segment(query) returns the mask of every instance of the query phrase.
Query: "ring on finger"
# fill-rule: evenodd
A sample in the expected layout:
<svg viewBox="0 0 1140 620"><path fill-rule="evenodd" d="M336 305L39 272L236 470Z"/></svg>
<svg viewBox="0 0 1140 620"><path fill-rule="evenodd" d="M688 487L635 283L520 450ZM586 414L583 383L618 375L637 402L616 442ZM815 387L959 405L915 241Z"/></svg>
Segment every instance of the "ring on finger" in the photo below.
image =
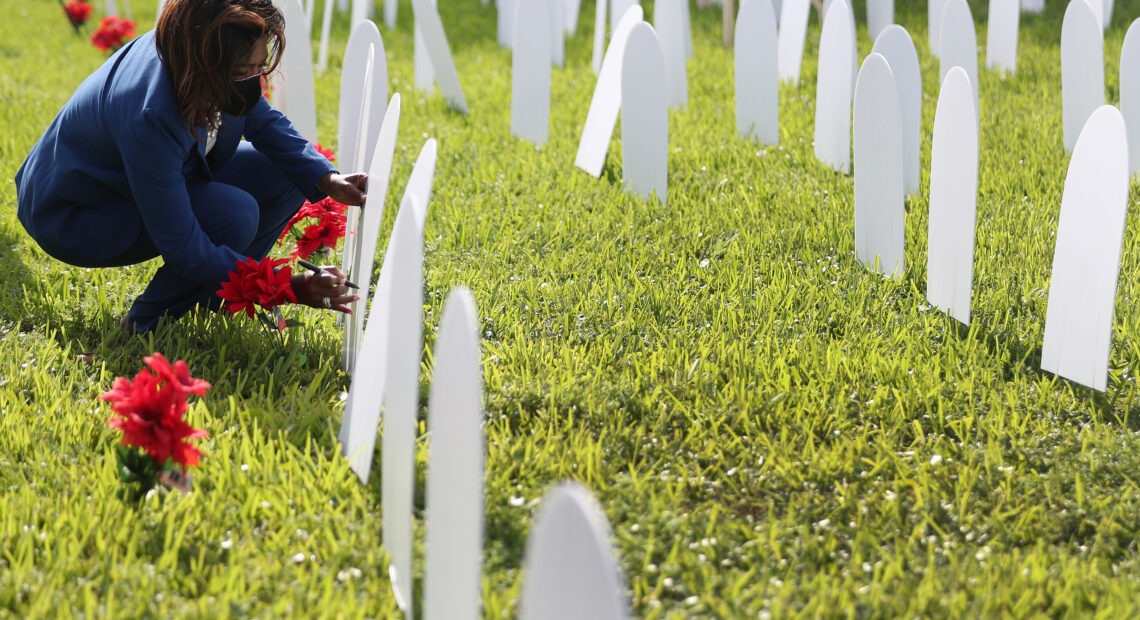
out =
<svg viewBox="0 0 1140 620"><path fill-rule="evenodd" d="M326 296L322 298L322 302L323 306L327 309L331 308L331 301L330 297Z"/></svg>

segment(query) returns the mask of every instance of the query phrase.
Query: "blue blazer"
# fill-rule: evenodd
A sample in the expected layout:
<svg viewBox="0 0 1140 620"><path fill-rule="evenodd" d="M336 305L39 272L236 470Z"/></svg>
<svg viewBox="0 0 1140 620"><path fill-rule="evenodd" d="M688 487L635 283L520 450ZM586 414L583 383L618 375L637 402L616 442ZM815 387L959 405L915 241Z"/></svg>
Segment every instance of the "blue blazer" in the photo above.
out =
<svg viewBox="0 0 1140 620"><path fill-rule="evenodd" d="M187 183L206 182L231 159L242 136L283 170L304 195L314 201L324 198L316 182L335 168L263 97L247 115L236 117L224 114L213 150L205 156L205 129L191 129L181 118L169 72L158 56L152 31L127 44L82 83L33 148L16 175L18 217L31 236L52 256L79 266L110 266L145 233L151 240L165 262L178 275L210 287L222 281L243 256L229 247L215 245L200 227L189 200Z"/></svg>

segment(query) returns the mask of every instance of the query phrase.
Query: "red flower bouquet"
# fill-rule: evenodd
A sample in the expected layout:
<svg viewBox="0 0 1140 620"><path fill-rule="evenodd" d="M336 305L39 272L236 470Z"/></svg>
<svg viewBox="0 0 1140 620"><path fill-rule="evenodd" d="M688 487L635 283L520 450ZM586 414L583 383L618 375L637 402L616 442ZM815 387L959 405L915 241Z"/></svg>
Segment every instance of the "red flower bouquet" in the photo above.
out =
<svg viewBox="0 0 1140 620"><path fill-rule="evenodd" d="M319 143L313 143L314 148L322 155L327 158L331 162L336 162L336 156L334 151L330 149L324 147Z"/></svg>
<svg viewBox="0 0 1140 620"><path fill-rule="evenodd" d="M113 52L117 50L130 38L135 35L135 22L129 19L121 19L116 16L108 16L103 19L91 39L96 48L100 50Z"/></svg>
<svg viewBox="0 0 1140 620"><path fill-rule="evenodd" d="M78 35L81 27L85 24L93 11L94 7L85 0L70 0L65 3L61 0L59 0L69 21Z"/></svg>
<svg viewBox="0 0 1140 620"><path fill-rule="evenodd" d="M162 354L157 352L143 359L149 368L138 371L133 380L117 377L111 389L99 397L108 402L115 415L108 422L109 426L122 431L123 435L117 451L120 479L129 486L125 490L126 497L139 500L160 482L184 491L189 490L189 478L185 475L187 467L198 465L202 453L188 441L208 436L205 430L194 428L184 420L189 395L204 395L210 386L208 382L192 377L186 364L180 360L171 365Z"/></svg>
<svg viewBox="0 0 1140 620"><path fill-rule="evenodd" d="M347 219L347 207L328 197L314 204L306 202L286 226L282 234L282 239L289 234L296 240L296 247L291 253L294 258L309 259L315 252L327 256L331 255L340 239L345 236ZM307 219L317 219L316 223L306 226L300 233L295 226Z"/></svg>
<svg viewBox="0 0 1140 620"><path fill-rule="evenodd" d="M252 318L256 316L257 305L275 316L276 321L268 323L279 331L284 329L285 323L277 307L287 302L297 303L291 282L293 269L286 265L288 259L267 257L259 261L249 258L237 263L234 271L229 272L229 279L221 284L221 288L215 293L222 299L228 302L223 307L233 315L243 311Z"/></svg>

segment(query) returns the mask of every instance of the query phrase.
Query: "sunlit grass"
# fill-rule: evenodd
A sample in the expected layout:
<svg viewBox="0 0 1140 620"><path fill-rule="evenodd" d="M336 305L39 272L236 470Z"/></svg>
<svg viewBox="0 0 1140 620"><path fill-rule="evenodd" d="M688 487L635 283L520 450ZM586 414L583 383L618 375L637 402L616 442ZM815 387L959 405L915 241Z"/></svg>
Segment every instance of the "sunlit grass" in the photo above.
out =
<svg viewBox="0 0 1140 620"><path fill-rule="evenodd" d="M584 6L577 36L568 40L566 67L553 71L550 143L540 149L509 136L510 52L496 46L494 7L464 0L439 3L471 111L467 118L448 111L441 97L412 90L411 4L402 3L398 31L382 29L392 91L403 96L401 128L382 236L386 236L412 165L427 137L439 140L440 155L425 236L425 337L430 351L446 292L459 283L471 287L480 310L487 424L485 612L489 618L515 616L525 537L538 500L550 484L571 477L593 489L611 522L634 613L641 617L755 617L759 614L917 616L1136 615L1139 574L1136 536L1140 528L1140 390L1133 369L1140 359L1136 214L1128 215L1107 394L1094 393L1038 370L1055 230L1067 160L1060 145L1060 3L1022 21L1018 75L1003 78L981 69L981 142L973 323L965 328L925 304L928 164L939 69L926 44L925 2L897 2L898 20L913 33L923 69L923 168L921 197L907 201L906 276L897 283L869 273L854 258L852 181L815 161L811 149L818 19L811 16L801 85L781 91L781 147L739 140L733 125L732 54L719 46L720 9L694 10L694 56L689 65L689 107L670 113L669 202L643 202L622 192L620 143L612 146L600 181L571 166L595 79L591 68L593 4ZM255 322L194 315L141 338L121 337L114 327L158 263L111 270L69 268L40 252L16 221L13 174L61 104L104 56L70 30L55 1L0 3L0 19L11 31L0 43L1 238L5 263L0 292L0 615L391 617L395 612L381 540L379 475L362 487L339 455L335 438L349 381L339 369L339 331L331 317L304 308L286 311L303 322L278 343ZM157 349L215 385L189 416L210 431L193 493L127 506L118 499L109 411L96 397ZM337 17L329 72L317 77L320 141L334 147L340 58L347 35L347 16ZM1138 1L1118 1L1105 44L1108 102L1118 101L1119 46ZM135 2L141 31L151 27L153 3ZM974 2L983 62L985 8ZM861 26L860 53L872 46ZM424 395L431 357L425 351Z"/></svg>

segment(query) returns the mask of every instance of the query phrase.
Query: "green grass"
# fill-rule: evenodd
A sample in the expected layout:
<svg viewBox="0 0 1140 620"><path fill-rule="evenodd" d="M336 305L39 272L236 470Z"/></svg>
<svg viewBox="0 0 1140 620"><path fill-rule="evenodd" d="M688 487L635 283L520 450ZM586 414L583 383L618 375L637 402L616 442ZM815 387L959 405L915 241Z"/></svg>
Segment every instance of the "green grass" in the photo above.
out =
<svg viewBox="0 0 1140 620"><path fill-rule="evenodd" d="M622 191L620 143L613 143L600 181L571 166L595 79L590 69L594 5L586 4L564 68L553 71L551 141L540 150L509 135L510 53L496 46L494 8L464 0L439 3L471 114L448 112L441 97L412 90L411 4L402 2L398 31L383 30L392 91L403 95L401 127L382 237L386 237L409 172L427 136L441 146L425 246L425 394L442 300L456 284L470 286L480 309L487 423L484 613L497 618L516 615L525 538L541 494L559 480L576 479L593 490L611 522L634 614L645 618L787 616L1135 616L1140 606L1140 434L1140 282L1136 208L1127 219L1107 393L1095 393L1038 370L1054 238L1067 162L1061 146L1059 37L1063 2L1022 21L1017 76L981 72L981 147L973 322L965 328L924 303L930 138L939 74L926 42L925 2L897 2L898 19L914 35L923 69L923 180L919 198L907 201L906 274L888 281L861 267L854 256L852 181L815 161L811 150L818 20L811 16L801 84L781 91L781 147L754 145L735 136L731 52L720 47L720 9L695 11L688 108L670 113L669 202L644 202ZM381 540L380 478L358 485L335 441L349 379L338 370L339 332L332 317L307 308L286 311L303 322L279 346L253 321L194 315L141 338L118 335L115 325L157 264L94 271L62 265L39 250L16 221L13 173L72 89L104 58L70 29L53 0L0 3L8 35L0 41L0 246L6 269L0 279L0 616L286 616L389 617L395 613ZM215 385L191 410L191 421L210 430L193 492L127 506L118 499L109 409L96 397L157 349ZM333 147L340 60L348 17L337 17L329 71L317 79L321 141ZM1119 1L1105 44L1109 103L1118 101L1118 57L1128 16L1140 13L1140 1ZM153 3L135 2L141 31L152 24ZM973 5L984 62L985 6ZM859 51L871 49L861 25Z"/></svg>

